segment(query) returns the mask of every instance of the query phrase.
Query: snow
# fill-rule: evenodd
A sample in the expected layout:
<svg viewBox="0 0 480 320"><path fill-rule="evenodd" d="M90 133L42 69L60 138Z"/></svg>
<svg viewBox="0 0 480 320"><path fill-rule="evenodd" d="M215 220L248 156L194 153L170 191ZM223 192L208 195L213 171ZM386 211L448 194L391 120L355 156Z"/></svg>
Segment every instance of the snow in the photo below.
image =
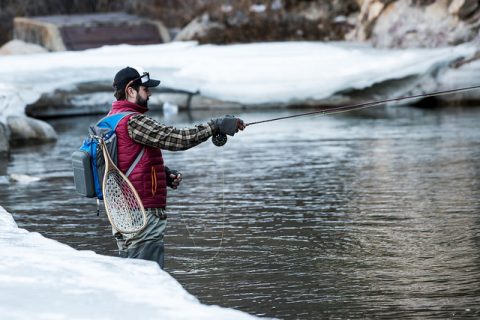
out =
<svg viewBox="0 0 480 320"><path fill-rule="evenodd" d="M118 258L99 255L91 251L79 251L53 240L44 237L37 233L18 228L11 215L0 206L0 288L0 319L20 319L173 319L254 319L254 317L242 312L231 309L203 305L194 297L184 290L180 284L166 272L162 271L156 263L143 260Z"/></svg>
<svg viewBox="0 0 480 320"><path fill-rule="evenodd" d="M40 177L36 177L23 174L11 174L10 176L10 180L17 183L22 184L28 184L39 181L41 179Z"/></svg>
<svg viewBox="0 0 480 320"><path fill-rule="evenodd" d="M401 50L375 49L365 46L346 43L302 42L281 42L227 45L200 45L195 42L175 42L165 44L138 46L124 45L110 46L82 51L74 51L0 57L0 121L4 121L8 115L23 114L25 105L34 102L44 93L71 88L80 83L102 81L110 84L116 72L127 65L141 65L150 72L151 77L162 81L161 85L194 92L199 90L202 95L224 101L237 102L246 105L300 102L325 98L343 90L366 88L376 83L427 73L440 65L448 63L458 58L472 55L477 48L467 45L436 49L415 49Z"/></svg>

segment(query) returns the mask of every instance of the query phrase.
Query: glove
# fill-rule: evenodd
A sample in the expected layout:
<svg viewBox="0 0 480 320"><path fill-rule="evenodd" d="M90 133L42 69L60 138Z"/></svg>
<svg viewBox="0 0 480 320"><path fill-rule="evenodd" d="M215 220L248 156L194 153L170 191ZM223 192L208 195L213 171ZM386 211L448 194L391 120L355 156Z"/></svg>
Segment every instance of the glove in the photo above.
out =
<svg viewBox="0 0 480 320"><path fill-rule="evenodd" d="M176 170L171 170L167 167L165 167L165 170L167 182L167 186L171 187L173 189L177 189L182 179L181 173Z"/></svg>
<svg viewBox="0 0 480 320"><path fill-rule="evenodd" d="M244 122L240 119L230 115L227 115L222 118L218 118L214 120L215 123L218 128L220 133L222 134L226 134L232 136L241 128L243 129L245 125L244 126Z"/></svg>

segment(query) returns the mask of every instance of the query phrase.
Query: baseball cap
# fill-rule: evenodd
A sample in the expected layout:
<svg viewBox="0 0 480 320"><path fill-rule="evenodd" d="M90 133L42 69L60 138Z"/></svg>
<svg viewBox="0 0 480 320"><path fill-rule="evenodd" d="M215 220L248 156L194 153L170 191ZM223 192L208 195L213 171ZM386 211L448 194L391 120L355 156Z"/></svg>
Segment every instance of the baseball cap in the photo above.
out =
<svg viewBox="0 0 480 320"><path fill-rule="evenodd" d="M148 72L145 72L142 67L127 67L117 72L114 79L113 86L116 90L125 90L126 86L130 84L131 85L139 85L149 87L155 87L159 85L161 81L157 80L151 79Z"/></svg>

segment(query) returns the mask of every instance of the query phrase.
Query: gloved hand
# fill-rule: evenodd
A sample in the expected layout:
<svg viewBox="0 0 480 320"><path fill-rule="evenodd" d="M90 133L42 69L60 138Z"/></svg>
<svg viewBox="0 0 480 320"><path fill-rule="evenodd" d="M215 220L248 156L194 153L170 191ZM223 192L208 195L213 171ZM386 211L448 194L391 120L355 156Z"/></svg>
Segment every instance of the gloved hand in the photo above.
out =
<svg viewBox="0 0 480 320"><path fill-rule="evenodd" d="M245 126L244 122L240 119L230 115L227 115L221 118L214 119L214 121L219 130L220 134L226 134L232 136L240 130L244 130Z"/></svg>
<svg viewBox="0 0 480 320"><path fill-rule="evenodd" d="M165 170L167 182L167 186L171 187L173 189L177 189L177 188L182 180L182 176L181 173L176 170L171 170L167 167L165 167Z"/></svg>

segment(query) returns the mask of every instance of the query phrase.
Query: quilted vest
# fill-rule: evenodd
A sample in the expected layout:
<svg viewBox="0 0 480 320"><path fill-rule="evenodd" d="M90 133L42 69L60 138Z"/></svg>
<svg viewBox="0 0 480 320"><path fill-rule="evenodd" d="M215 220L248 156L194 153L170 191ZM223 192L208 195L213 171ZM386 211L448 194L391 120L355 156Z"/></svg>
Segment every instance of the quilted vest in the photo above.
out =
<svg viewBox="0 0 480 320"><path fill-rule="evenodd" d="M143 202L144 208L165 208L167 195L165 167L161 151L160 149L146 146L137 143L130 138L128 132L128 121L134 115L140 113L145 113L148 109L131 102L123 100L113 102L111 110L109 114L114 114L124 112L135 112L123 118L119 123L116 128L118 156L118 167L124 174L129 168L143 148L145 148L144 153L140 160L131 173L128 178L135 188Z"/></svg>

